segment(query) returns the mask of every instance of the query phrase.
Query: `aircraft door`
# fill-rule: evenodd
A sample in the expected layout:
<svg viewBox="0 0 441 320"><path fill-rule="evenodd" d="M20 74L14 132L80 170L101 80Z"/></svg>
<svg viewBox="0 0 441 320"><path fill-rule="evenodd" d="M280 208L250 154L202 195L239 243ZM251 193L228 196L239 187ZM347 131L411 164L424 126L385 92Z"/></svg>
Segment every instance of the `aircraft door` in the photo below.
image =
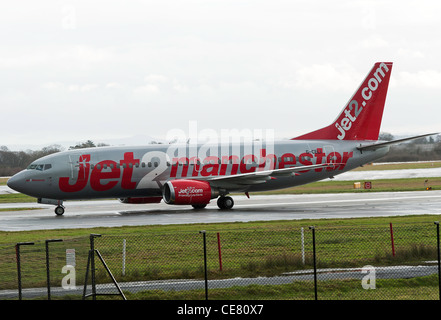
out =
<svg viewBox="0 0 441 320"><path fill-rule="evenodd" d="M70 183L72 184L76 184L79 180L82 181L87 181L90 169L90 155L84 155L80 153L69 154L69 158L70 172L71 172L70 177Z"/></svg>
<svg viewBox="0 0 441 320"><path fill-rule="evenodd" d="M323 147L326 157L323 161L323 163L329 163L338 164L342 161L340 153L336 152L333 145L326 145ZM329 171L333 171L336 170L339 166L340 165L335 165L337 166L329 167L325 170Z"/></svg>
<svg viewBox="0 0 441 320"><path fill-rule="evenodd" d="M77 167L75 165L75 160L74 160L76 156L72 155L68 155L69 159L68 163L69 163L71 175L70 173L70 179L76 179L74 178L78 176L75 173L75 169L73 168ZM78 168L77 170L79 170L79 165Z"/></svg>
<svg viewBox="0 0 441 320"><path fill-rule="evenodd" d="M333 145L325 145L324 147L323 145L323 150L326 156L326 160L324 161L332 163L336 163L337 159L335 155L335 150Z"/></svg>

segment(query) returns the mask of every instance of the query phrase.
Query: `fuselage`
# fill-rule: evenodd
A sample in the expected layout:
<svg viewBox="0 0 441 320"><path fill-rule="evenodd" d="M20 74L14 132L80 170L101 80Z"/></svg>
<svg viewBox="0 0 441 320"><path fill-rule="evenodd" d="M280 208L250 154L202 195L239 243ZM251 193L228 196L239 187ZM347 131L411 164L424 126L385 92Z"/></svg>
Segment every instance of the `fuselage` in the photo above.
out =
<svg viewBox="0 0 441 320"><path fill-rule="evenodd" d="M310 140L284 140L268 144L264 142L247 144L185 145L151 145L135 147L106 147L71 150L50 155L34 161L27 169L22 171L9 180L7 184L16 190L33 197L62 200L102 198L161 197L164 184L168 181L178 179L207 180L213 177L236 175L245 173L329 163L336 163L333 167L304 170L295 175L281 176L262 183L252 183L229 188L228 192L250 192L280 189L304 184L332 177L378 159L389 151L389 146L373 151L360 151L356 148L364 141Z"/></svg>

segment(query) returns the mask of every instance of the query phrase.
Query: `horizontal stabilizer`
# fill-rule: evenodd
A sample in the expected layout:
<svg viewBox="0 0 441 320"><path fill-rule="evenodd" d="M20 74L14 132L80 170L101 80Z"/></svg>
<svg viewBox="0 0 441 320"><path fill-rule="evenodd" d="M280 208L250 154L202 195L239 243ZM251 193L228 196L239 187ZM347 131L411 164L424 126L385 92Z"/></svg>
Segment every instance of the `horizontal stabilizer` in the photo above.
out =
<svg viewBox="0 0 441 320"><path fill-rule="evenodd" d="M410 137L396 140L383 142L371 144L369 145L360 145L360 146L356 148L361 151L366 150L374 150L390 145L397 144L403 142L417 139L433 135L440 134L438 133L429 133L431 134L427 134L416 136Z"/></svg>

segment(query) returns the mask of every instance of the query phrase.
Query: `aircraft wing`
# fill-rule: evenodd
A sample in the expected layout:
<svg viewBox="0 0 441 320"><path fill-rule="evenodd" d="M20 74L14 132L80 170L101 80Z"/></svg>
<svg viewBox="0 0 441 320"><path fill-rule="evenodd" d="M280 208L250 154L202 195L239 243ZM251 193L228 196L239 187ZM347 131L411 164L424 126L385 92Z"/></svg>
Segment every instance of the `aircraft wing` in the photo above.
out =
<svg viewBox="0 0 441 320"><path fill-rule="evenodd" d="M365 145L360 145L360 146L356 148L361 151L366 150L374 150L390 145L397 144L403 142L412 140L428 136L439 134L440 133L429 133L431 134L427 134L401 139L377 143Z"/></svg>
<svg viewBox="0 0 441 320"><path fill-rule="evenodd" d="M218 176L210 177L203 179L209 182L212 186L229 189L240 188L249 185L264 183L268 181L273 179L277 179L277 177L290 177L298 175L300 171L305 171L319 168L332 167L340 165L339 163L324 163L326 164L311 165L278 169L267 170L233 175L227 176ZM198 180L202 180L199 176Z"/></svg>

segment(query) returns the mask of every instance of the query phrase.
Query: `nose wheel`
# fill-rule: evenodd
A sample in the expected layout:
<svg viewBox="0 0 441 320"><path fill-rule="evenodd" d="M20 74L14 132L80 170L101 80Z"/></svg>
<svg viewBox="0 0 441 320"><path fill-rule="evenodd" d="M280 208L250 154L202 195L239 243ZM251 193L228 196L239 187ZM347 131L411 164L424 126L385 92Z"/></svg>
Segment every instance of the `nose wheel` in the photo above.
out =
<svg viewBox="0 0 441 320"><path fill-rule="evenodd" d="M60 205L61 206L57 206L55 209L55 213L58 217L59 216L63 215L65 211L64 207Z"/></svg>
<svg viewBox="0 0 441 320"><path fill-rule="evenodd" d="M217 201L217 206L218 204L219 209L224 210L230 210L234 206L234 202L232 198L229 196L220 196Z"/></svg>

